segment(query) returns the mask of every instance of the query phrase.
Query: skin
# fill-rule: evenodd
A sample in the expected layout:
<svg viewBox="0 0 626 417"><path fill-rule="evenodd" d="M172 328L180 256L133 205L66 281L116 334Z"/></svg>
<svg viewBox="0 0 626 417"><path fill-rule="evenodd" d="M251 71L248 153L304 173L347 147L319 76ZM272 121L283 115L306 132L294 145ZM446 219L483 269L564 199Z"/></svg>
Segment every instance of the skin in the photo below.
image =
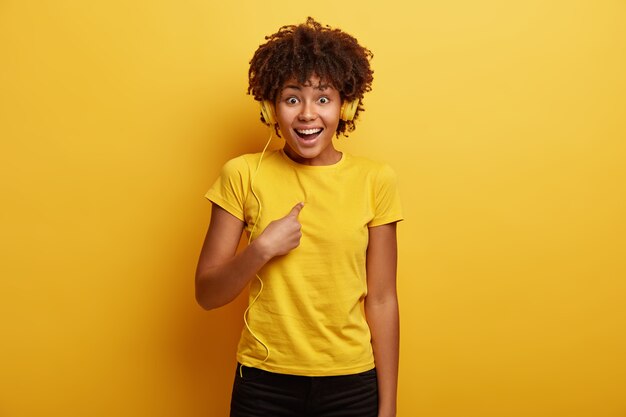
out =
<svg viewBox="0 0 626 417"><path fill-rule="evenodd" d="M366 262L368 294L365 300L365 313L372 336L372 343L377 372L379 393L379 417L391 417L396 416L397 385L399 356L399 313L396 286L397 264L397 247L396 222L369 228L369 239Z"/></svg>
<svg viewBox="0 0 626 417"><path fill-rule="evenodd" d="M341 100L340 93L331 86L320 81L319 77L313 76L305 86L299 84L294 80L287 81L278 96L275 105L278 125L285 142L284 151L294 161L304 165L331 165L339 161L343 155L334 148L333 139L338 125L341 106ZM322 129L320 133L311 138L303 139L298 135L297 130Z"/></svg>
<svg viewBox="0 0 626 417"><path fill-rule="evenodd" d="M233 300L249 283L260 269L272 258L286 254L298 246L302 235L298 215L305 205L299 202L283 217L272 221L259 236L240 252L236 252L244 227L244 223L217 205L213 205L210 224L201 252L195 276L197 302L204 308L208 310L222 306ZM392 417L396 415L396 406L399 350L399 321L396 285L397 253L396 224L391 223L370 228L366 267L367 271L368 293L365 302L365 313L372 336L372 343L377 371L379 391L379 417ZM339 122L341 101L339 92L330 86L324 86L317 77L312 77L307 86L288 81L276 101L276 111L277 121L285 141L284 152L296 162L307 165L330 165L338 162L343 155L334 148L332 140ZM296 130L320 128L322 132L309 139L304 140L297 135Z"/></svg>

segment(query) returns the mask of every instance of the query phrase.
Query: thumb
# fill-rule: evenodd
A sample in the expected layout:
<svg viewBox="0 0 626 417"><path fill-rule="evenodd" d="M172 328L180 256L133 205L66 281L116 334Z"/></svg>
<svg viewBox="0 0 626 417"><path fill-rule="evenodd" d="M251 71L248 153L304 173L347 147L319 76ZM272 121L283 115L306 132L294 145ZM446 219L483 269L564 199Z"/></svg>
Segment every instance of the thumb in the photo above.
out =
<svg viewBox="0 0 626 417"><path fill-rule="evenodd" d="M297 218L304 205L304 203L302 202L300 202L294 206L288 214L287 216L297 217L295 218Z"/></svg>

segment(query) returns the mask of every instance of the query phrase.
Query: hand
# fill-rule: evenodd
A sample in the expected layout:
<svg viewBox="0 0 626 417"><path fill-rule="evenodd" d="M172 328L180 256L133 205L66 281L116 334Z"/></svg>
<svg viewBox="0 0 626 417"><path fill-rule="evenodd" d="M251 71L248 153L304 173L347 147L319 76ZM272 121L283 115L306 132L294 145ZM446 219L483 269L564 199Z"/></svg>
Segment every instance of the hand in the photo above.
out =
<svg viewBox="0 0 626 417"><path fill-rule="evenodd" d="M256 241L264 251L268 255L270 259L276 256L284 255L299 246L301 235L301 225L297 218L305 203L301 202L294 206L288 214L282 218L272 221L259 236Z"/></svg>

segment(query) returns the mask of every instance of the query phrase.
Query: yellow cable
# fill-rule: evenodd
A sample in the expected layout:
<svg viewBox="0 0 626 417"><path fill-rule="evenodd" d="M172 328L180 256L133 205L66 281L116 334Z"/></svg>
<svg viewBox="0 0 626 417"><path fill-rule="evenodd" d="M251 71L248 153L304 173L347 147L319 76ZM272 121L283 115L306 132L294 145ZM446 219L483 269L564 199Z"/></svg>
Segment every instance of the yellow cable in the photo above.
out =
<svg viewBox="0 0 626 417"><path fill-rule="evenodd" d="M270 131L270 136L262 152L253 176L252 176L250 184L250 190L257 201L259 207L256 219L249 234L248 245L250 245L253 234L261 215L262 207L261 201L255 192L253 187L254 181L259 170L264 155L270 143L273 136L273 130ZM263 342L251 329L247 320L248 313L253 304L256 302L263 290L264 285L262 280L258 274L254 274L260 283L260 288L257 294L249 304L244 313L243 319L246 327L249 332L266 350L266 356L263 361L259 362L261 364L266 362L270 355L270 350L266 343ZM242 372L242 368L240 365L240 376L243 377Z"/></svg>

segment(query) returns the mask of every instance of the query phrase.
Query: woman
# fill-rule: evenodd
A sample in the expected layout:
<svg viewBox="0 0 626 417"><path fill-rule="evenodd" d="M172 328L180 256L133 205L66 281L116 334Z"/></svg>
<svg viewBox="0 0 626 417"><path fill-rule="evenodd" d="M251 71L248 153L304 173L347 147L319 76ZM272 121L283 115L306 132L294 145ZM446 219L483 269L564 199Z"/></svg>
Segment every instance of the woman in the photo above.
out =
<svg viewBox="0 0 626 417"><path fill-rule="evenodd" d="M206 197L213 203L211 220L196 272L196 301L208 310L226 305L250 284L250 300L237 353L238 364L231 403L231 416L370 416L387 417L396 415L399 327L396 288L396 223L402 219L395 177L389 166L337 151L332 137L354 130L364 93L371 90L372 72L369 63L372 53L343 31L326 27L310 18L302 25L284 26L257 49L250 63L248 92L261 103L261 119L286 140L281 150L243 155L228 161ZM235 253L244 228L249 235L249 246Z"/></svg>

